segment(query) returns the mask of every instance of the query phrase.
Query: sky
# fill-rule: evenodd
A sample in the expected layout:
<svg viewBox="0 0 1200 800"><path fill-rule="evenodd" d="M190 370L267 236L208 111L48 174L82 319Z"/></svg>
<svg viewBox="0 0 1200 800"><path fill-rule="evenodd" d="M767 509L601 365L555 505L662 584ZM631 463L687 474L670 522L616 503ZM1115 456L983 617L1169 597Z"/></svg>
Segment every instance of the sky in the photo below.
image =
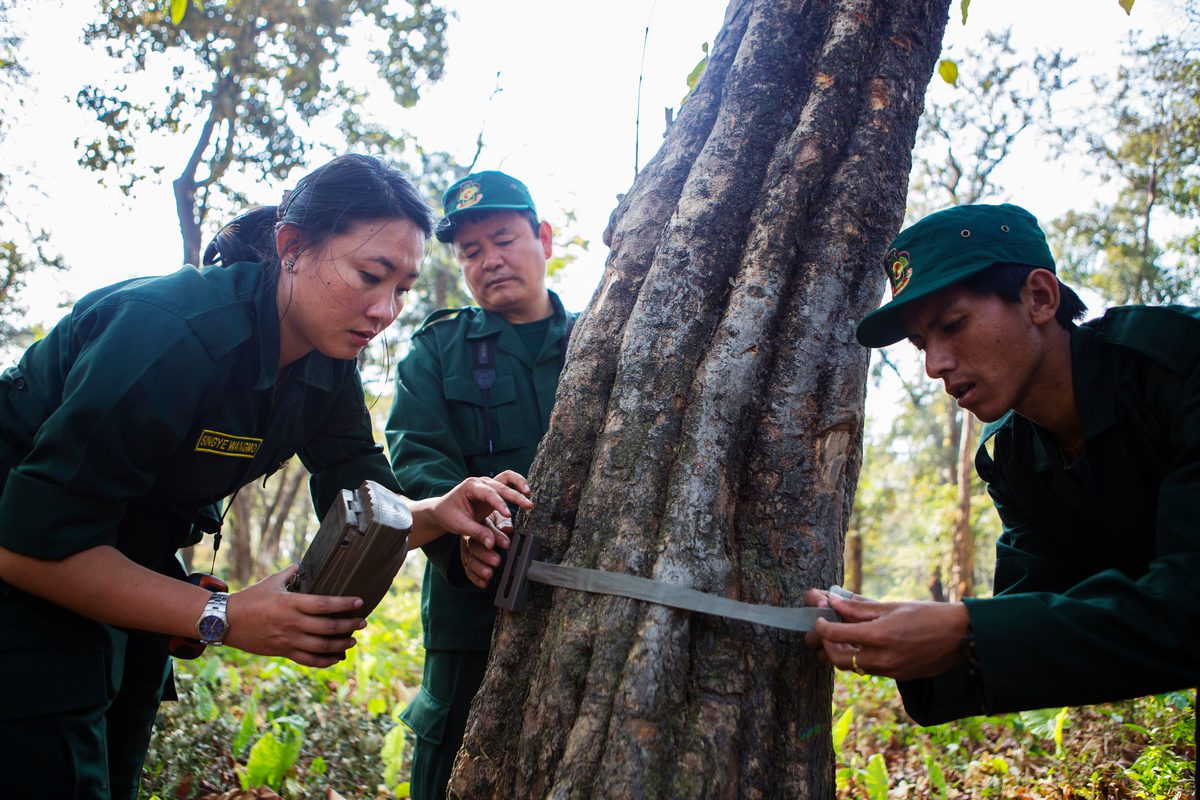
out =
<svg viewBox="0 0 1200 800"><path fill-rule="evenodd" d="M635 119L641 75L639 164L649 161L662 139L665 107L676 107L686 90L684 80L720 27L726 6L723 0L527 0L507 4L490 0L448 0L457 17L451 24L445 75L415 107L388 117L430 149L448 151L463 163L470 160L482 127L485 144L477 169L501 168L527 183L545 218L592 244L556 286L569 309L583 309L599 279L607 252L599 238L619 194L628 188L634 176ZM10 128L0 147L0 161L14 178L8 198L35 227L45 228L70 267L69 273L38 276L25 295L32 321L50 323L63 314L60 303L122 278L171 272L180 262L180 240L170 186L192 147L190 134L162 144L153 153L164 165L161 181L145 181L130 200L77 166L74 142L88 122L72 99L87 77L112 73L118 65L81 43L79 32L95 4L82 0L19 4L16 21L26 38L25 63L31 73L21 109L3 109ZM944 45L950 57L988 31L1012 25L1014 44L1023 51L1057 46L1078 57L1087 70L1112 72L1131 31L1157 31L1170 24L1168 0L1138 0L1130 17L1112 0L974 0L965 26L954 1ZM1044 147L1028 139L1000 175L1012 198L1045 220L1061 214L1087 190L1077 164L1047 162ZM275 203L286 185L253 185L249 193L255 203Z"/></svg>

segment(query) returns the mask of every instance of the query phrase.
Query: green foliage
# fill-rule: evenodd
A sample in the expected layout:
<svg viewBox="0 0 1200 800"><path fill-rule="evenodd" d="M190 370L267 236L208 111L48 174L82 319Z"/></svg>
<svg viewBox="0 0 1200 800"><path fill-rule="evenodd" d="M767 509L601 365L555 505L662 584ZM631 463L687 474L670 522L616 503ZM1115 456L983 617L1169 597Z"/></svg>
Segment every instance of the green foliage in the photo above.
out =
<svg viewBox="0 0 1200 800"><path fill-rule="evenodd" d="M257 730L258 726L257 712L258 708L258 694L252 694L242 705L242 717L238 730L232 741L232 750L235 755L240 756L244 754L245 749L249 744Z"/></svg>
<svg viewBox="0 0 1200 800"><path fill-rule="evenodd" d="M163 3L149 0L102 0L99 19L84 28L84 41L101 45L131 73L155 76L161 89L152 97L131 90L127 80L84 86L77 95L77 105L92 112L101 124L101 134L79 138L80 164L103 174L113 171L123 192L167 165L149 162L139 145L146 134L194 132L182 158L171 158L171 163L187 162L174 186L188 260L198 258L200 231L214 203L223 198L245 206L247 201L226 178L230 172L250 171L265 180L286 178L292 169L306 163L314 121L332 117L350 145L380 133L359 115L365 96L363 88L351 86L337 66L352 45L351 31L366 31L370 41L365 55L398 105L412 107L425 87L442 76L448 12L430 0L411 0L401 5L384 0L344 0L298 3L288 0L232 0L188 5L181 0ZM386 141L398 148L404 141L393 136Z"/></svg>
<svg viewBox="0 0 1200 800"><path fill-rule="evenodd" d="M926 756L925 763L925 767L929 778L930 792L931 796L939 799L937 800L946 800L949 795L949 788L941 767L932 756Z"/></svg>
<svg viewBox="0 0 1200 800"><path fill-rule="evenodd" d="M1181 784L1186 785L1193 763L1192 759L1182 757L1171 748L1159 745L1151 745L1144 750L1134 763L1124 770L1124 774L1137 783L1146 797L1165 800L1181 796L1177 793Z"/></svg>
<svg viewBox="0 0 1200 800"><path fill-rule="evenodd" d="M306 724L305 720L297 715L289 715L272 720L271 726L252 746L247 760L246 769L241 778L242 789L255 788L265 786L277 790L282 787L284 775L293 769L300 755ZM324 773L324 760L320 772Z"/></svg>
<svg viewBox="0 0 1200 800"><path fill-rule="evenodd" d="M1106 705L967 719L923 728L908 721L891 680L839 671L834 692L834 708L854 708L848 729L835 751L838 798L869 798L884 779L894 796L930 798L1135 798L1180 798L1190 796L1194 700L1193 692L1178 692ZM872 775L872 760L879 764Z"/></svg>
<svg viewBox="0 0 1200 800"><path fill-rule="evenodd" d="M998 192L992 173L1011 154L1014 143L1030 128L1046 128L1052 116L1054 95L1071 83L1074 60L1063 56L1062 51L1038 52L1030 59L1020 56L1011 43L1011 31L986 33L982 43L954 58L948 56L939 63L940 80L932 80L927 94L925 111L920 122L908 203L909 221L948 206L978 202Z"/></svg>
<svg viewBox="0 0 1200 800"><path fill-rule="evenodd" d="M588 240L577 234L566 236L562 228L558 226L553 226L553 240L555 247L553 254L547 261L547 278L552 281L561 277L570 265L576 261L580 255L586 253L590 245ZM568 225L573 227L576 222L576 218L573 212L566 212L566 221Z"/></svg>
<svg viewBox="0 0 1200 800"><path fill-rule="evenodd" d="M953 60L943 59L938 62L937 69L938 74L946 83L957 86L958 80L958 66Z"/></svg>
<svg viewBox="0 0 1200 800"><path fill-rule="evenodd" d="M881 753L875 753L869 757L864 774L866 791L869 800L887 800L889 781L886 764Z"/></svg>
<svg viewBox="0 0 1200 800"><path fill-rule="evenodd" d="M392 788L399 795L399 790L401 771L406 762L409 749L404 726L396 725L386 734L381 752L382 774L385 785ZM400 709L398 705L397 715Z"/></svg>
<svg viewBox="0 0 1200 800"><path fill-rule="evenodd" d="M195 662L175 662L180 702L163 704L144 769L143 796L188 798L252 785L269 786L288 798L324 796L328 788L347 796L408 797L406 779L411 755L407 730L396 719L419 685L423 659L419 619L419 595L416 582L402 576L363 630L344 661L325 670L304 668L283 660L254 656L234 650L211 648ZM380 702L392 713L375 714Z"/></svg>
<svg viewBox="0 0 1200 800"><path fill-rule="evenodd" d="M1070 708L1057 708L1022 711L1018 715L1020 722L1030 733L1041 738L1048 738L1054 741L1056 755L1061 756L1063 751L1064 731L1067 724Z"/></svg>
<svg viewBox="0 0 1200 800"><path fill-rule="evenodd" d="M168 0L169 9L169 14L172 24L177 25L181 22L185 14L188 4L188 0Z"/></svg>
<svg viewBox="0 0 1200 800"><path fill-rule="evenodd" d="M853 721L853 708L847 707L834 724L832 728L832 741L835 753L839 757L841 757L843 744Z"/></svg>
<svg viewBox="0 0 1200 800"><path fill-rule="evenodd" d="M417 584L401 580L406 585L386 597L344 662L322 671L281 661L213 647L196 662L175 662L181 701L162 705L145 768L141 797L191 798L218 795L259 780L287 798L322 797L331 789L347 797L404 798L409 796L410 734L397 718L419 685L422 665ZM839 672L835 684L833 738L838 798L905 797L1114 797L1179 798L1190 784L1194 703L1192 692L1178 692L1105 706L1071 709L1061 746L1053 742L1057 708L1041 713L972 718L922 729L907 719L891 680ZM220 712L214 720L200 711L200 684L207 688ZM371 714L374 698L384 698L389 714Z"/></svg>
<svg viewBox="0 0 1200 800"><path fill-rule="evenodd" d="M687 86L687 91L684 96L680 101L679 106L681 109L688 99L695 90L707 67L709 58L709 43L705 42L701 44L701 48L703 55L686 77L685 82Z"/></svg>
<svg viewBox="0 0 1200 800"><path fill-rule="evenodd" d="M1061 132L1078 149L1097 177L1113 188L1113 194L1085 211L1072 211L1053 224L1052 235L1065 281L1097 289L1112 304L1193 301L1200 296L1200 236L1196 234L1200 211L1200 121L1195 110L1200 102L1200 61L1192 50L1166 36L1145 47L1131 47L1112 80L1093 81L1098 101L1090 105L1084 116Z"/></svg>
<svg viewBox="0 0 1200 800"><path fill-rule="evenodd" d="M1118 5L1128 14L1126 15L1131 15L1132 9L1136 0L1118 0Z"/></svg>

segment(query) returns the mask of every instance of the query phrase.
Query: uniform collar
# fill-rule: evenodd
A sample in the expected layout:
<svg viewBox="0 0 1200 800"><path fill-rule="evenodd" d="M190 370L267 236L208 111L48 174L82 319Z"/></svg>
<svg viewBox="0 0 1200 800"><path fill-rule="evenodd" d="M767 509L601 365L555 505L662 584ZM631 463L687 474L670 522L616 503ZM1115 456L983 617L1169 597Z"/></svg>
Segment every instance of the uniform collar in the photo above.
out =
<svg viewBox="0 0 1200 800"><path fill-rule="evenodd" d="M533 367L534 363L511 323L498 314L483 310L468 323L465 338L469 340L475 340L498 335L497 348L512 355L527 367ZM554 347L566 336L566 311L560 299L554 291L547 290L552 307L551 320L542 349L537 360L540 361L548 355L558 356L562 346ZM553 348L551 352L547 354L547 348Z"/></svg>
<svg viewBox="0 0 1200 800"><path fill-rule="evenodd" d="M276 281L266 280L266 265L260 267L260 279L254 293L253 310L259 346L259 374L254 386L255 391L273 388L277 381L280 346L280 330L276 292ZM313 350L289 366L288 372L298 381L318 389L329 390L333 383L331 359Z"/></svg>
<svg viewBox="0 0 1200 800"><path fill-rule="evenodd" d="M1085 443L1101 434L1113 424L1115 419L1115 394L1109 384L1112 379L1104 367L1104 343L1102 333L1087 325L1073 327L1070 338L1072 379L1077 409ZM1051 469L1061 461L1061 449L1053 435L1039 425L1033 424L1035 435L1033 439L1033 453L1036 469L1043 471Z"/></svg>
<svg viewBox="0 0 1200 800"><path fill-rule="evenodd" d="M266 279L266 265L262 265L263 278L256 288L253 300L253 310L259 347L259 374L254 386L254 390L264 390L275 386L280 348L280 327L278 319L276 288L275 282Z"/></svg>
<svg viewBox="0 0 1200 800"><path fill-rule="evenodd" d="M1081 425L1085 440L1097 437L1115 422L1115 394L1112 384L1115 379L1115 373L1106 367L1106 348L1103 333L1088 325L1074 327L1071 336L1072 381Z"/></svg>

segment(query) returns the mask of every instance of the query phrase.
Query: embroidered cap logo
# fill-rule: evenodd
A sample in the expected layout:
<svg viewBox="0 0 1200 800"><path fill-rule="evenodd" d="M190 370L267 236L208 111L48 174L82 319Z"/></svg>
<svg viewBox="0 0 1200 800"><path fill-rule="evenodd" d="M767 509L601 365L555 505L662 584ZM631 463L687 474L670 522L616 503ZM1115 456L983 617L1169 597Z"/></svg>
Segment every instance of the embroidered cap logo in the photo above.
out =
<svg viewBox="0 0 1200 800"><path fill-rule="evenodd" d="M483 194L478 183L472 181L464 184L459 190L455 208L455 210L462 210L473 206L480 202L483 198Z"/></svg>
<svg viewBox="0 0 1200 800"><path fill-rule="evenodd" d="M910 281L912 273L912 268L909 263L909 252L898 252L894 247L888 253L884 260L885 271L890 282L893 299L904 290Z"/></svg>

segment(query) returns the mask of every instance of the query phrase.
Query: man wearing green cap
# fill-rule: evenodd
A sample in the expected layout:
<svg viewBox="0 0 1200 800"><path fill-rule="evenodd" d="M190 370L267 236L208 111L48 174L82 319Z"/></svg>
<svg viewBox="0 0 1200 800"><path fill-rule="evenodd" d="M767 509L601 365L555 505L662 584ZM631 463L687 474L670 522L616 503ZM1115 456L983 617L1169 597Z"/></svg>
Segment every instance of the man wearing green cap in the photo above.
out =
<svg viewBox="0 0 1200 800"><path fill-rule="evenodd" d="M395 401L387 427L390 456L400 482L414 499L437 495L471 475L494 475L506 469L526 474L547 426L574 316L566 312L557 296L546 288L546 261L552 251L552 227L539 219L531 195L521 182L497 170L474 173L452 185L443 196L444 215L435 234L440 241L451 245L469 290L479 306L435 311L414 335L410 352L398 365ZM456 536L447 535L424 548L428 560L422 590L422 618L426 656L422 688L401 717L417 734L410 795L416 799L444 797L452 764L463 737L469 705L482 680L495 616L493 593L482 590L501 560L496 551L471 550ZM497 530L497 544L507 546L507 538Z"/></svg>
<svg viewBox="0 0 1200 800"><path fill-rule="evenodd" d="M844 622L819 621L808 639L837 667L897 678L908 714L923 725L962 717L1052 706L1090 704L1196 686L1200 679L1200 365L1200 308L1134 306L1110 309L1102 318L1077 326L1085 307L1059 279L1043 234L1032 215L1014 205L953 207L925 218L900 234L884 259L893 299L861 321L856 334L863 345L880 348L906 337L923 352L927 374L986 424L975 462L1001 517L993 598L946 602L877 603L809 589L805 602L836 608Z"/></svg>

